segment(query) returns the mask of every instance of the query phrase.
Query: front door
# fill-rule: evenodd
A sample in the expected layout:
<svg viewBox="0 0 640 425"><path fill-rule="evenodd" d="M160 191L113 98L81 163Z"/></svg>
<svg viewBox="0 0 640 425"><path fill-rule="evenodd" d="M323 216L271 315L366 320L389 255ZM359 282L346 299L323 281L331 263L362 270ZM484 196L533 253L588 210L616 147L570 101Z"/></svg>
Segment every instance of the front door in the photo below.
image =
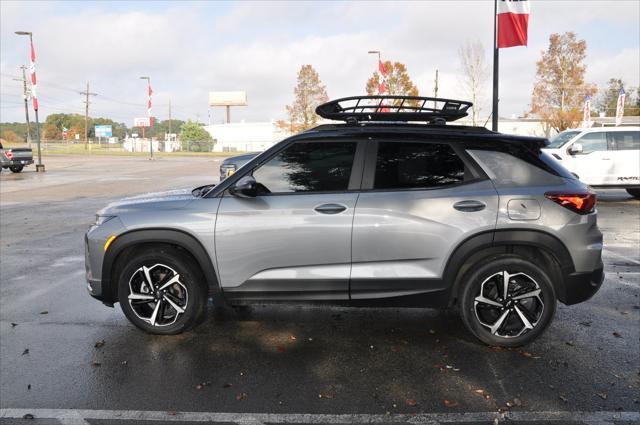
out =
<svg viewBox="0 0 640 425"><path fill-rule="evenodd" d="M218 211L215 233L215 241L220 283L227 298L248 299L254 300L274 298L281 300L347 300L351 257L351 230L361 173L353 172L358 143L354 141L316 141L295 141L254 169L246 172L252 173L261 189L256 198L239 198L225 193Z"/></svg>

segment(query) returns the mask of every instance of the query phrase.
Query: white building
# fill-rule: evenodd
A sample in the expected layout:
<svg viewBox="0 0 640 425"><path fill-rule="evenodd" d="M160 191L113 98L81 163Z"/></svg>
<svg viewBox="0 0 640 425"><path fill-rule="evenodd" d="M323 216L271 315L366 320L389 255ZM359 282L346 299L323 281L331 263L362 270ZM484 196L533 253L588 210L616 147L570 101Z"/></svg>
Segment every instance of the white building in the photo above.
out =
<svg viewBox="0 0 640 425"><path fill-rule="evenodd" d="M219 124L204 126L205 130L210 133L213 138L216 142L213 149L217 152L259 152L267 149L288 136L286 133L278 129L274 121L269 122L263 122L249 123L241 122L237 123Z"/></svg>

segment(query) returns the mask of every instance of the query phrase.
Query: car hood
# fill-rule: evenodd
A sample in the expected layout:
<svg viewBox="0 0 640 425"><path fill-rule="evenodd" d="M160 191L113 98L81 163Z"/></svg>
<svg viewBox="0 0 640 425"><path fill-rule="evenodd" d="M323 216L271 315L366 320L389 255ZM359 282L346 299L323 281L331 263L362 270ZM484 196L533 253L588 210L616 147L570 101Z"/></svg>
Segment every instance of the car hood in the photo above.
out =
<svg viewBox="0 0 640 425"><path fill-rule="evenodd" d="M148 193L125 198L111 203L104 208L98 211L98 215L117 215L124 212L146 210L156 210L177 209L182 208L195 199L192 193L191 189L176 190L161 192Z"/></svg>

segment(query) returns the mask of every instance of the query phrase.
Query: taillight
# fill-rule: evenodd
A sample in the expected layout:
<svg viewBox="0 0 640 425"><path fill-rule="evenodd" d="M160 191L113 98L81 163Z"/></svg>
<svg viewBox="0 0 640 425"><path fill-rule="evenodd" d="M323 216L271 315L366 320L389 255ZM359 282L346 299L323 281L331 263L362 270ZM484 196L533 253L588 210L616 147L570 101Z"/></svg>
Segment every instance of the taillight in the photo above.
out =
<svg viewBox="0 0 640 425"><path fill-rule="evenodd" d="M13 158L13 153L11 151L7 151L6 150L5 155L9 160L12 160Z"/></svg>
<svg viewBox="0 0 640 425"><path fill-rule="evenodd" d="M570 210L582 215L590 213L594 210L596 203L596 194L592 192L580 193L550 192L545 193L545 197L562 206Z"/></svg>

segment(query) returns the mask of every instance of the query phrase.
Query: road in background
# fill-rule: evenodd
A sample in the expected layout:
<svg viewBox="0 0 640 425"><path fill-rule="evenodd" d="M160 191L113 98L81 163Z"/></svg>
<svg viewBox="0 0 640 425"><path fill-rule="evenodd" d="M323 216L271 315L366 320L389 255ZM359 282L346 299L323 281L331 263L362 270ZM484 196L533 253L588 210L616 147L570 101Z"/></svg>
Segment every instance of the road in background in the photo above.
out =
<svg viewBox="0 0 640 425"><path fill-rule="evenodd" d="M238 310L211 310L208 320L194 331L165 338L144 334L127 322L118 305L112 310L89 297L85 289L82 236L94 218L95 212L111 200L140 193L190 187L217 181L220 159L207 157L161 158L155 161L134 157L55 157L47 157L47 172L0 175L0 408L21 408L42 415L41 409L101 409L111 411L147 411L166 412L154 421L180 419L179 412L238 412L241 416L210 416L213 421L248 422L252 417L241 413L307 414L311 416L272 416L271 422L335 422L337 418L312 416L316 414L363 414L359 422L380 421L389 413L389 421L461 422L463 412L512 412L513 418L534 423L542 412L579 423L609 418L609 413L580 415L566 412L638 412L640 408L640 203L621 191L602 192L599 205L599 224L605 236L606 282L592 300L569 308L560 304L555 321L539 340L523 349L509 350L486 347L469 335L455 314L423 309L356 309L325 307L259 306ZM84 422L52 421L39 423L113 423L95 413ZM630 423L639 416L620 416L608 423ZM467 416L468 423L486 423L488 416ZM395 416L423 413L436 416ZM3 424L24 422L5 418ZM197 416L185 416L183 420L198 420ZM254 423L270 419L259 415Z"/></svg>

